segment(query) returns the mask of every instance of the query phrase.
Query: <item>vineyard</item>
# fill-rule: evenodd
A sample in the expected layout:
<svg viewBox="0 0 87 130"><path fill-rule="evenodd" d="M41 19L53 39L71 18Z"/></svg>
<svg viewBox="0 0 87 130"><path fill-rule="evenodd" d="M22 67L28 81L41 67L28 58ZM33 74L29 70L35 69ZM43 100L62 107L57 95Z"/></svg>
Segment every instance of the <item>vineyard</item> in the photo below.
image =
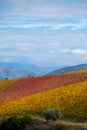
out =
<svg viewBox="0 0 87 130"><path fill-rule="evenodd" d="M19 79L12 79L10 80L4 80L0 81L0 93L1 93L7 88L11 86L16 83Z"/></svg>
<svg viewBox="0 0 87 130"><path fill-rule="evenodd" d="M40 93L29 96L12 101L6 103L0 106L0 115L2 115L12 113L20 113L24 111L40 112L41 111L47 108L60 108L62 112L64 117L72 117L84 119L87 119L87 82L81 82L79 83L78 83L70 85L63 87L53 89Z"/></svg>
<svg viewBox="0 0 87 130"><path fill-rule="evenodd" d="M71 73L68 73L55 75L51 75L39 77L28 77L16 80L10 80L4 81L0 81L0 87L4 90L0 95L0 103L3 103L13 100L27 96L37 93L38 93L56 88L68 85L73 84L80 82L86 81L87 79L87 70L84 70L75 72ZM4 84L5 84L4 86L6 87L1 87L3 83ZM8 87L9 86L11 87Z"/></svg>

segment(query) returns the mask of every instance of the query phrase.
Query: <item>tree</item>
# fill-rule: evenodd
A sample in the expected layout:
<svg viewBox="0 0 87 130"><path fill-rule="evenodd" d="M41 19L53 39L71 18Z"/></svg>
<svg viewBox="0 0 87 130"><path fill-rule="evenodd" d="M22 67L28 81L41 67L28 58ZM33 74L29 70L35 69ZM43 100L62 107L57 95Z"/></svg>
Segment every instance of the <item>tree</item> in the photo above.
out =
<svg viewBox="0 0 87 130"><path fill-rule="evenodd" d="M62 73L64 73L64 71L59 72Z"/></svg>
<svg viewBox="0 0 87 130"><path fill-rule="evenodd" d="M49 108L45 110L44 109L43 114L44 117L47 121L52 120L54 121L58 119L62 116L60 109L53 109Z"/></svg>
<svg viewBox="0 0 87 130"><path fill-rule="evenodd" d="M8 80L8 77L5 77L5 80Z"/></svg>
<svg viewBox="0 0 87 130"><path fill-rule="evenodd" d="M29 77L32 75L28 74L28 78Z"/></svg>

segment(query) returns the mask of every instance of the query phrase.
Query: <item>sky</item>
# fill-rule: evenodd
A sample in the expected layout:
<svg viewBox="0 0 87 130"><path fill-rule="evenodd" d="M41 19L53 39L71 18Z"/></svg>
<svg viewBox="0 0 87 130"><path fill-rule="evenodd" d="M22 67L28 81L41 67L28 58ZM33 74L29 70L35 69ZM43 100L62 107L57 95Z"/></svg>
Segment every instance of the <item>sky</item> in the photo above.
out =
<svg viewBox="0 0 87 130"><path fill-rule="evenodd" d="M36 65L41 66L66 66L87 63L87 0L0 0L0 62L9 62L7 63L14 62L23 63Z"/></svg>

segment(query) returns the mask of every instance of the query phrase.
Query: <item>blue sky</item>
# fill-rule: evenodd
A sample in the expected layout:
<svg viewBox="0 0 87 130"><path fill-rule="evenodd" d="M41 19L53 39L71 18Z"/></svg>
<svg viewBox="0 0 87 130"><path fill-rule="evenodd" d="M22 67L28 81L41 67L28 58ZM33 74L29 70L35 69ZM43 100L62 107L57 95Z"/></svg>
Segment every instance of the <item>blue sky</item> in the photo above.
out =
<svg viewBox="0 0 87 130"><path fill-rule="evenodd" d="M87 63L87 0L0 0L0 61L3 62L17 62L33 64L41 66L62 66L73 65L83 63Z"/></svg>

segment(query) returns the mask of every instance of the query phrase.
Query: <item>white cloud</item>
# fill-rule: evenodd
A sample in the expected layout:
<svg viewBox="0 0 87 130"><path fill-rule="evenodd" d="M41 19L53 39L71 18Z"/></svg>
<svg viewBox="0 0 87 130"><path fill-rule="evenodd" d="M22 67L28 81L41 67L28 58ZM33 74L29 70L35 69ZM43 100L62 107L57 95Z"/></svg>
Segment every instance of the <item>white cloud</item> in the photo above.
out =
<svg viewBox="0 0 87 130"><path fill-rule="evenodd" d="M86 55L87 57L87 50L83 49L64 49L60 51L62 54L68 54L66 53L70 54L81 55Z"/></svg>
<svg viewBox="0 0 87 130"><path fill-rule="evenodd" d="M73 54L82 55L86 55L87 57L87 50L80 49L76 49L71 51Z"/></svg>
<svg viewBox="0 0 87 130"><path fill-rule="evenodd" d="M0 21L0 55L1 59L10 62L9 58L12 61L16 61L20 62L22 61L34 63L44 65L60 65L58 64L63 65L83 62L87 62L87 9L87 1L85 0L84 0L77 2L77 0L24 0L3 0L2 4L7 4L6 8L4 8L0 9Z"/></svg>
<svg viewBox="0 0 87 130"><path fill-rule="evenodd" d="M64 18L62 22L61 22L58 20L54 19L54 21L52 21L52 23L49 21L45 19L44 18L42 22L38 21L40 20L36 21L38 20L34 21L36 20L32 21L35 23L30 23L32 22L28 23L24 24L26 23L18 24L0 24L0 28L3 29L26 29L33 30L31 29L35 30L39 30L41 27L42 32L45 28L46 31L50 30L48 31L55 30L70 30L70 31L74 30L78 31L79 30L86 30L87 28L87 18L83 18L85 19L75 19L77 20L73 22L73 20L69 22L67 19L66 23ZM50 20L52 20L51 18Z"/></svg>
<svg viewBox="0 0 87 130"><path fill-rule="evenodd" d="M18 15L23 16L40 17L63 17L61 18L66 17L87 17L87 1L85 0L84 0L77 2L73 1L75 2L70 3L69 0L60 0L62 1L56 0L51 1L47 0L3 0L3 4L7 4L8 6L7 5L6 9L1 10L0 16L1 15Z"/></svg>

